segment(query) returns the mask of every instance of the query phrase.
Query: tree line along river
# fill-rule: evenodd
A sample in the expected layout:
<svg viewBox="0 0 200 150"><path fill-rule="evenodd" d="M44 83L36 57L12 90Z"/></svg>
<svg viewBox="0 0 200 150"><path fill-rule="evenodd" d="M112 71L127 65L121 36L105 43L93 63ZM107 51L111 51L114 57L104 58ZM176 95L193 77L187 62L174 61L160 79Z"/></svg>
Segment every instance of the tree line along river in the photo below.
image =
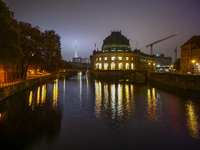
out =
<svg viewBox="0 0 200 150"><path fill-rule="evenodd" d="M88 78L87 74L80 73L67 79L63 78L55 79L47 83L32 87L16 94L8 98L0 103L0 142L3 149L13 148L18 149L64 149L129 149L133 148L140 149L198 149L200 146L200 96L198 92L185 91L170 89L166 90L153 86L149 83L140 84L128 83L120 83L117 81L105 81Z"/></svg>

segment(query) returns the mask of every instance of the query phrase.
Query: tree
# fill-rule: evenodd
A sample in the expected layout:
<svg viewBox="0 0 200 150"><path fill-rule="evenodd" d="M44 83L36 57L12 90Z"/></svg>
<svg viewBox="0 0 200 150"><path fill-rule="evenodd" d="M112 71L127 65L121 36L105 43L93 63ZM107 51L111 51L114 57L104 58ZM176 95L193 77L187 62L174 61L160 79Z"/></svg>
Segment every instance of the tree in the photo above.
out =
<svg viewBox="0 0 200 150"><path fill-rule="evenodd" d="M32 27L32 25L28 23L20 22L19 23L21 38L21 42L20 46L22 50L23 54L22 61L21 60L22 68L22 77L26 79L27 70L30 66L35 69L40 68L47 71L48 72L54 72L58 70L61 65L61 48L60 35L56 34L54 30L47 30L43 32L36 26L37 27Z"/></svg>
<svg viewBox="0 0 200 150"><path fill-rule="evenodd" d="M42 57L43 41L42 37L42 33L39 28L40 27L32 27L32 25L28 23L23 22L19 22L20 31L21 39L20 46L22 50L23 56L21 60L22 71L21 76L22 78L26 78L27 70L29 67L30 66L37 68L37 67L41 65L42 61L41 62Z"/></svg>
<svg viewBox="0 0 200 150"><path fill-rule="evenodd" d="M44 45L44 49L43 52L44 58L43 69L49 72L54 72L58 70L61 66L62 63L61 48L60 36L57 34L56 34L54 30L46 30L43 34Z"/></svg>
<svg viewBox="0 0 200 150"><path fill-rule="evenodd" d="M176 60L173 65L175 67L173 68L179 71L180 69L180 58L176 59Z"/></svg>
<svg viewBox="0 0 200 150"><path fill-rule="evenodd" d="M2 0L0 0L0 64L3 64L4 68L5 68L11 64L15 64L18 63L22 55L22 53L20 47L20 36L19 29L17 21L13 18L13 13L9 11L9 9L6 5Z"/></svg>

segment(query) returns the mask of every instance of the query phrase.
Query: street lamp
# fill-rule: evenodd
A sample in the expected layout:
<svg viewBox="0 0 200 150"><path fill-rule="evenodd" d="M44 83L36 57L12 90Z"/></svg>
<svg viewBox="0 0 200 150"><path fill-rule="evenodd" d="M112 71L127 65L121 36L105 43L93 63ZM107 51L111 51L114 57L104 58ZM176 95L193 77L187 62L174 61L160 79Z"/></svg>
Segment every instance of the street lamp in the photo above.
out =
<svg viewBox="0 0 200 150"><path fill-rule="evenodd" d="M195 64L196 60L192 60L193 66L193 75L195 71Z"/></svg>

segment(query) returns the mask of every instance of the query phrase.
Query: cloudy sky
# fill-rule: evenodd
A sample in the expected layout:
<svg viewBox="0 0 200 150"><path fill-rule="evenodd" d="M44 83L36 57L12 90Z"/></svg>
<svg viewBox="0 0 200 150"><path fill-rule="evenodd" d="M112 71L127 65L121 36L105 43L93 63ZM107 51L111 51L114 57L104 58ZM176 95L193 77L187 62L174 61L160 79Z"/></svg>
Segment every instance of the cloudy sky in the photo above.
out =
<svg viewBox="0 0 200 150"><path fill-rule="evenodd" d="M171 35L177 32L179 35L154 45L154 53L161 53L174 59L174 52L176 45L178 48L178 58L180 55L180 46L182 45L194 35L200 35L200 0L3 0L11 10L15 13L14 17L18 20L30 23L34 26L39 26L42 31L47 30L54 30L61 36L62 52L63 59L66 60L71 61L75 54L76 44L77 42L78 56L83 57L89 57L94 49L95 43L98 49L101 49L104 39L111 34L111 31L116 30L120 30L124 36L130 39L130 44L133 50L136 48L141 49L145 53L150 54L150 48L145 48L148 44Z"/></svg>

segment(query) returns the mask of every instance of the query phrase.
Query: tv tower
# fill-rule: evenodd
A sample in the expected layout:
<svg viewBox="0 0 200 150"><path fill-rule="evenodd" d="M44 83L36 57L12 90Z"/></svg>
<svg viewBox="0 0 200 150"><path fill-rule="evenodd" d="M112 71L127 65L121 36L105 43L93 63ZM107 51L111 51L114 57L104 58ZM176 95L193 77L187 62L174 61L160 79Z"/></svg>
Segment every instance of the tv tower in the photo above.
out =
<svg viewBox="0 0 200 150"><path fill-rule="evenodd" d="M77 39L75 42L75 58L77 58Z"/></svg>

